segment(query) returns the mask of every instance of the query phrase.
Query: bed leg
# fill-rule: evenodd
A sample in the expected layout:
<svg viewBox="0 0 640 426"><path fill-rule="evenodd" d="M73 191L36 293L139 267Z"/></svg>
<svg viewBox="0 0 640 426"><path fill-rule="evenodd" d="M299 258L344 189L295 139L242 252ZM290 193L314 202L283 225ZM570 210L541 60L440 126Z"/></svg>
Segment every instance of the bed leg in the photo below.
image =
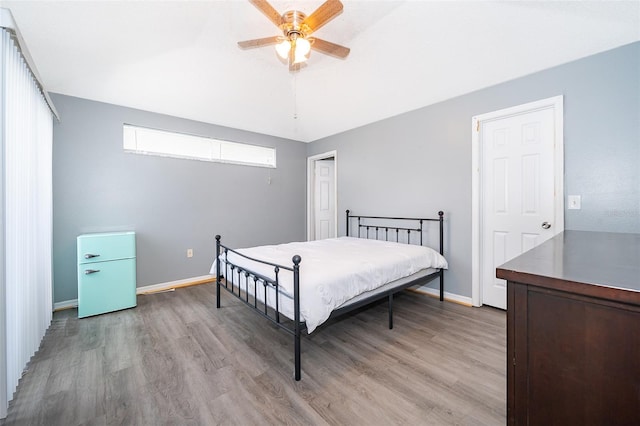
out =
<svg viewBox="0 0 640 426"><path fill-rule="evenodd" d="M393 329L393 293L390 293L388 299L388 311L389 319L388 317L389 325L389 329Z"/></svg>
<svg viewBox="0 0 640 426"><path fill-rule="evenodd" d="M301 381L301 356L300 339L301 335L300 318L299 284L299 267L301 260L300 256L296 255L292 259L294 266L293 265L294 279L294 346L295 368L295 381Z"/></svg>
<svg viewBox="0 0 640 426"><path fill-rule="evenodd" d="M301 378L301 357L300 336L299 332L294 336L295 354L295 380L300 382Z"/></svg>
<svg viewBox="0 0 640 426"><path fill-rule="evenodd" d="M215 236L216 242L216 257L215 255L216 263L216 308L220 308L221 303L220 302L220 279L221 275L219 258L220 254L220 242L221 236L217 235Z"/></svg>
<svg viewBox="0 0 640 426"><path fill-rule="evenodd" d="M439 220L439 251L441 255L444 255L444 214L443 210L438 212ZM440 301L444 301L444 270L440 268Z"/></svg>
<svg viewBox="0 0 640 426"><path fill-rule="evenodd" d="M220 278L218 275L218 277L216 280L216 308L220 308L221 307L220 296Z"/></svg>

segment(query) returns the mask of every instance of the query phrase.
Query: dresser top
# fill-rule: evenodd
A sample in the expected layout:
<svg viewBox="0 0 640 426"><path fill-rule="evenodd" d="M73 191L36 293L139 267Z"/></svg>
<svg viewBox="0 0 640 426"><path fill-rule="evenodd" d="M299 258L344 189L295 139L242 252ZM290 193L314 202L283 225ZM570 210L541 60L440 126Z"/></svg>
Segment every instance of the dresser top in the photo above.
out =
<svg viewBox="0 0 640 426"><path fill-rule="evenodd" d="M575 231L564 231L551 239L498 267L496 277L544 287L561 289L563 283L576 283L640 293L640 234ZM632 296L634 300L640 294Z"/></svg>

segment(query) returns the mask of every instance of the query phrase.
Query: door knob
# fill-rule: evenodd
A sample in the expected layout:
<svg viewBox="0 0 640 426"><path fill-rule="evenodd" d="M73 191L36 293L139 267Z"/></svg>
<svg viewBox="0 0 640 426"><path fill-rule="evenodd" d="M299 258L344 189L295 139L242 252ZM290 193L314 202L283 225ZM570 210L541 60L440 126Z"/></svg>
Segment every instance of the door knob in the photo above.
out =
<svg viewBox="0 0 640 426"><path fill-rule="evenodd" d="M542 226L543 229L548 229L552 226L551 225L550 223L545 221L546 222L543 222L541 226Z"/></svg>

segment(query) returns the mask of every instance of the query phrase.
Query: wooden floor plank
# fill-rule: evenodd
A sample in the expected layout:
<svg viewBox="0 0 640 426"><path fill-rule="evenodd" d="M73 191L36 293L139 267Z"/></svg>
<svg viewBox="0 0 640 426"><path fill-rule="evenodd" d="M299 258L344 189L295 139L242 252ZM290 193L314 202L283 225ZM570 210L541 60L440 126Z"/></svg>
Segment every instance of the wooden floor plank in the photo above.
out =
<svg viewBox="0 0 640 426"><path fill-rule="evenodd" d="M293 381L293 338L254 313L224 291L221 310L215 308L215 285L207 284L139 297L137 308L78 320L76 310L56 312L51 326L21 381L3 425L89 425L134 424L252 425L256 424L355 425L431 424L496 425L505 423L506 408L505 369L505 313L491 308L468 308L408 291L394 299L394 330L388 330L387 303L381 303L330 321L302 339L302 382Z"/></svg>

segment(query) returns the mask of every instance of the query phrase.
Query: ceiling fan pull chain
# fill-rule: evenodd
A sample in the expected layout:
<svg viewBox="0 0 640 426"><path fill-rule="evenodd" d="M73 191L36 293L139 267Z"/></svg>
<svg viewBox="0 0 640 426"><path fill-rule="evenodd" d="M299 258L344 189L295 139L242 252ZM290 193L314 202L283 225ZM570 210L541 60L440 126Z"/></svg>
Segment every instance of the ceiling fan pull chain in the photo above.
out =
<svg viewBox="0 0 640 426"><path fill-rule="evenodd" d="M298 115L297 94L297 74L293 74L292 84L293 88L292 93L293 91L293 109L294 107L293 116L294 120L298 120ZM297 127L297 123L296 121L296 125Z"/></svg>

